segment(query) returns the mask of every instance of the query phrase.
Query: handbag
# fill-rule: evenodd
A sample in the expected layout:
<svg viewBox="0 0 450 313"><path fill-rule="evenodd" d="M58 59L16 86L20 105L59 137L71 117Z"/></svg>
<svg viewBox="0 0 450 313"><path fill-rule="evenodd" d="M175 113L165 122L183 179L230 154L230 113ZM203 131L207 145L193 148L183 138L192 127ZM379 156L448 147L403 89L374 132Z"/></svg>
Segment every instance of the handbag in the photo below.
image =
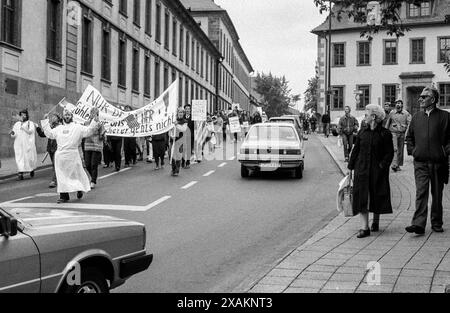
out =
<svg viewBox="0 0 450 313"><path fill-rule="evenodd" d="M337 145L340 149L343 145L343 141L341 136L338 137Z"/></svg>
<svg viewBox="0 0 450 313"><path fill-rule="evenodd" d="M353 198L352 200L353 194L353 181L351 175L348 175L340 181L337 196L337 209L339 213L343 213L344 217L352 217L354 216L352 204Z"/></svg>

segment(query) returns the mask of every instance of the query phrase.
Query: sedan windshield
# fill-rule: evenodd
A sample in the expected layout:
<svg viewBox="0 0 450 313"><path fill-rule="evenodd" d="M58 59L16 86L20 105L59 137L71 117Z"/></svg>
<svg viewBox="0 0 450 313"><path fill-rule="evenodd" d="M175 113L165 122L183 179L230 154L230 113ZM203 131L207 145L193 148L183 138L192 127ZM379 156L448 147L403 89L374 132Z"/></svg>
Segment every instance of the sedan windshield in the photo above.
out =
<svg viewBox="0 0 450 313"><path fill-rule="evenodd" d="M248 140L251 141L263 140L272 141L296 141L297 139L294 129L292 127L284 126L261 126L259 127L255 127L251 129L248 135Z"/></svg>

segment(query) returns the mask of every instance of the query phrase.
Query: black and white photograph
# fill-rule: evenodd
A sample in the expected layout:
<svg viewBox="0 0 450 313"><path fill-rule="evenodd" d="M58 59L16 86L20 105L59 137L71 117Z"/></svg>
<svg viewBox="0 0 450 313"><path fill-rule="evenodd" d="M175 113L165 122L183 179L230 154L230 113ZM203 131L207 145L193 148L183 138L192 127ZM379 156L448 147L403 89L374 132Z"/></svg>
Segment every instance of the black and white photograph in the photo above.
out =
<svg viewBox="0 0 450 313"><path fill-rule="evenodd" d="M149 294L153 301L173 310L189 312L218 311L280 311L284 300L293 304L308 293L450 294L450 0L415 1L305 0L0 0L0 293L41 294L58 293Z"/></svg>

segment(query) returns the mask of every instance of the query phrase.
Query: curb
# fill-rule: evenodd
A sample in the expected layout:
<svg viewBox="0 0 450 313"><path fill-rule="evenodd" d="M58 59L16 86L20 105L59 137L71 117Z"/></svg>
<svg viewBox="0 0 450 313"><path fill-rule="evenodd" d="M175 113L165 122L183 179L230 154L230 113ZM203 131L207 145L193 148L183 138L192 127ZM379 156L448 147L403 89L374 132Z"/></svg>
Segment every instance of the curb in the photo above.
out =
<svg viewBox="0 0 450 313"><path fill-rule="evenodd" d="M345 176L346 170L344 167L342 167L335 154L324 144L322 140L318 139L330 155L333 160L337 166L340 170L343 176Z"/></svg>
<svg viewBox="0 0 450 313"><path fill-rule="evenodd" d="M0 182L6 180L16 177L19 174L15 173L12 173L14 174L9 174L2 176L0 176ZM50 165L46 165L38 167L35 170L35 172L44 170L52 167L51 163Z"/></svg>

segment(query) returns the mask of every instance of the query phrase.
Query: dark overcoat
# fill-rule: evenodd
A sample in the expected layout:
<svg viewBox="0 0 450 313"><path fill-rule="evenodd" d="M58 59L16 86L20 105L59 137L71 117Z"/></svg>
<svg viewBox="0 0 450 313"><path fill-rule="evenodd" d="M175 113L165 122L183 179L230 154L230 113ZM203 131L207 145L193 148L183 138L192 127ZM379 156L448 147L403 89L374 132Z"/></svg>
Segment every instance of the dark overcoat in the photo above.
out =
<svg viewBox="0 0 450 313"><path fill-rule="evenodd" d="M351 153L348 169L354 170L353 197L353 211L354 215L367 211L368 200L370 194L370 203L369 212L380 214L388 214L392 213L391 199L389 177L390 166L394 155L394 150L391 132L379 124L372 131L368 125L364 125L357 136L355 145Z"/></svg>

